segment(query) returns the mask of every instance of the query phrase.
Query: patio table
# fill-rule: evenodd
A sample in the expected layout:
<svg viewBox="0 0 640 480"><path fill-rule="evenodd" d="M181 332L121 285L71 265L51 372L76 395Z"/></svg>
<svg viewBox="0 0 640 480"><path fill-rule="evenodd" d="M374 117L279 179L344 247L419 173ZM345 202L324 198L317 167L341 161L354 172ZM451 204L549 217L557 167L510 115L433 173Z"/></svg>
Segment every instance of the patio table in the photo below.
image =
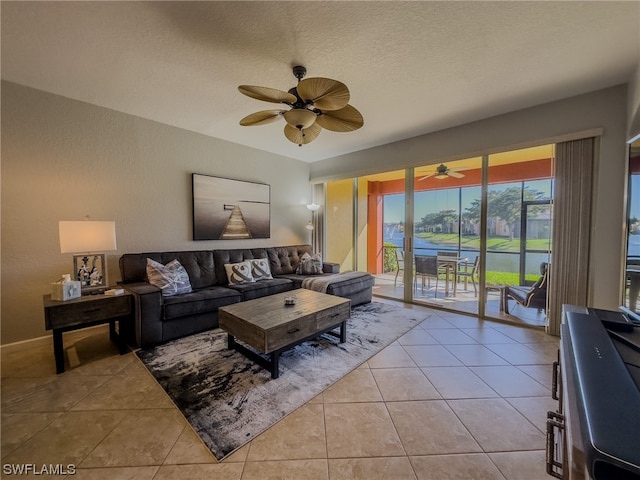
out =
<svg viewBox="0 0 640 480"><path fill-rule="evenodd" d="M446 272L445 283L445 296L449 296L449 283L450 273L453 273L453 296L455 297L457 293L457 278L458 266L463 263L468 261L468 258L466 257L444 256L440 255L437 258L439 267L444 267Z"/></svg>

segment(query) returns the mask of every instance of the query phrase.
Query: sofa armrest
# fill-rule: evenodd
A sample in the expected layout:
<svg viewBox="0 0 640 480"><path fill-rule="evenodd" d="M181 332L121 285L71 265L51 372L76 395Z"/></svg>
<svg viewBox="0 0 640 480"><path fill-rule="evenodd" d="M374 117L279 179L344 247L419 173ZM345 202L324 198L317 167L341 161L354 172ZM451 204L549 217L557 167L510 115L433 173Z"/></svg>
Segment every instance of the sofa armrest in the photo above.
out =
<svg viewBox="0 0 640 480"><path fill-rule="evenodd" d="M339 273L339 270L340 266L338 263L324 262L323 265L323 273Z"/></svg>
<svg viewBox="0 0 640 480"><path fill-rule="evenodd" d="M135 282L133 283L121 283L120 286L128 291L133 294L142 295L156 294L156 293L161 295L161 289L147 282Z"/></svg>
<svg viewBox="0 0 640 480"><path fill-rule="evenodd" d="M146 282L124 283L120 285L129 292L134 295L135 301L134 329L137 345L142 348L161 342L163 337L162 327L163 297L159 288Z"/></svg>

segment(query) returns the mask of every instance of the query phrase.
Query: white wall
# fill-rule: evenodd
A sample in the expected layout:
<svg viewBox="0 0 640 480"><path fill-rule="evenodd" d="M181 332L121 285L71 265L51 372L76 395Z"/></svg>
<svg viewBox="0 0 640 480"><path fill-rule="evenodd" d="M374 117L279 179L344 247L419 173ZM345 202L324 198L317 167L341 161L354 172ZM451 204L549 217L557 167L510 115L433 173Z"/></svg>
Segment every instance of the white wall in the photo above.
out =
<svg viewBox="0 0 640 480"><path fill-rule="evenodd" d="M591 268L593 275L593 305L605 308L615 308L621 302L623 229L626 205L624 197L626 175L627 87L622 85L538 106L429 134L353 153L312 164L311 182L345 178L401 168L432 164L515 148L530 146L543 140L548 144L565 136L594 129L602 129L597 183L595 189L595 216Z"/></svg>
<svg viewBox="0 0 640 480"><path fill-rule="evenodd" d="M2 82L2 217L1 272L2 280L1 331L3 344L45 335L41 296L50 292L50 283L72 270L72 255L59 253L58 220L82 220L86 214L93 220L116 220L118 251L108 253L108 269L110 284L120 279L117 261L121 254L131 252L236 248L309 243L309 232L304 228L311 216L305 206L310 201L309 164L257 150L7 82ZM198 173L271 184L271 239L238 241L192 241L191 173Z"/></svg>

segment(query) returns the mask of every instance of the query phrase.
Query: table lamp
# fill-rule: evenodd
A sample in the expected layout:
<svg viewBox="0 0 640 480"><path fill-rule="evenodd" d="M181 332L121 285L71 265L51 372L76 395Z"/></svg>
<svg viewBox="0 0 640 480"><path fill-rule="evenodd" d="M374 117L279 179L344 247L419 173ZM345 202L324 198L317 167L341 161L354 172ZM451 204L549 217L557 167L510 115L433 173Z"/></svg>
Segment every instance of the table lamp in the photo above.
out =
<svg viewBox="0 0 640 480"><path fill-rule="evenodd" d="M83 221L59 221L59 236L61 253L74 253L73 260L73 273L72 278L81 282L81 286L83 295L104 290L107 285L107 276L105 256L103 252L116 250L115 221L93 221L85 220Z"/></svg>

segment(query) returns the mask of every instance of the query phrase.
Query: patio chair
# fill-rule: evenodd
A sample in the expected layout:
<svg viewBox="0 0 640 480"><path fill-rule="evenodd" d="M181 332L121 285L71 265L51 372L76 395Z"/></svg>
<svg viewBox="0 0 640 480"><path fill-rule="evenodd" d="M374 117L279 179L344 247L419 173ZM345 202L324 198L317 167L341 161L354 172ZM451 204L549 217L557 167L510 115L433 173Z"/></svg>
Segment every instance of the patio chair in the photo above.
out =
<svg viewBox="0 0 640 480"><path fill-rule="evenodd" d="M547 261L540 264L540 270L541 276L532 286L505 286L505 313L509 313L508 300L510 298L514 299L517 303L525 307L532 308L537 308L539 313L544 310L546 312L547 303L548 265Z"/></svg>
<svg viewBox="0 0 640 480"><path fill-rule="evenodd" d="M421 276L421 288L424 292L425 281L425 277L427 277L427 284L430 288L430 279L435 276L436 283L434 296L437 296L437 292L439 275L438 263L437 256L415 256L415 266L414 287L414 291L417 287L417 280L418 276Z"/></svg>
<svg viewBox="0 0 640 480"><path fill-rule="evenodd" d="M453 251L437 251L437 257L441 258L446 257L452 257L456 258L458 257L458 253ZM439 265L440 273L446 273L447 269L451 269L449 268L451 267L443 265Z"/></svg>
<svg viewBox="0 0 640 480"><path fill-rule="evenodd" d="M468 281L471 280L473 286L474 292L474 296L477 297L478 270L479 262L479 256L477 256L473 262L466 261L460 265L457 273L457 277L464 279L465 290L468 289Z"/></svg>
<svg viewBox="0 0 640 480"><path fill-rule="evenodd" d="M399 273L399 272L404 270L404 252L401 250L397 249L395 250L396 254L396 272L394 280L394 288L396 285L397 280Z"/></svg>

